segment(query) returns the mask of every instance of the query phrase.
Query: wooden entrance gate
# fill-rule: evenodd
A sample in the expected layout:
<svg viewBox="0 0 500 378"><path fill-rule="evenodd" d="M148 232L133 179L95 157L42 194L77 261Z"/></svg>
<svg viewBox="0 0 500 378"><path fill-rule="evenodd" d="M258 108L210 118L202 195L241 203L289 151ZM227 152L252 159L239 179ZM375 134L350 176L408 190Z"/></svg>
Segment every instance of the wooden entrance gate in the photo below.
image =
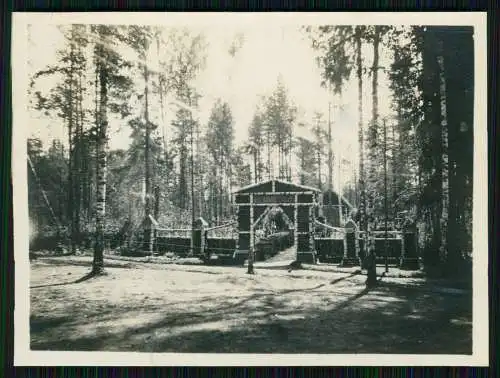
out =
<svg viewBox="0 0 500 378"><path fill-rule="evenodd" d="M254 230L255 226L265 214L268 208L279 206L293 223L294 243L297 249L297 261L315 263L316 255L313 232L315 219L314 207L317 206L320 190L279 180L270 180L268 181L247 186L234 193L234 203L237 208L238 220L238 240L234 256L236 260L243 263L247 257L250 250L254 251L255 245L255 239Z"/></svg>

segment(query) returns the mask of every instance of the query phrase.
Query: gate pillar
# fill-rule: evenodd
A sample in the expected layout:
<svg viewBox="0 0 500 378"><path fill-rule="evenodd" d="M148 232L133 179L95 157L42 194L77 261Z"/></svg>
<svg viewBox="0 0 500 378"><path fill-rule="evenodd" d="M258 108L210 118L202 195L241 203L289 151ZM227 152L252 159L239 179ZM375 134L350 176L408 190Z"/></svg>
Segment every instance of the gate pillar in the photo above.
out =
<svg viewBox="0 0 500 378"><path fill-rule="evenodd" d="M357 235L357 226L354 221L350 219L345 225L344 242L344 255L340 265L350 267L360 265L359 252L359 248Z"/></svg>
<svg viewBox="0 0 500 378"><path fill-rule="evenodd" d="M420 267L417 248L417 231L415 223L408 218L403 226L402 243L402 252L400 262L400 268L408 270L418 270Z"/></svg>
<svg viewBox="0 0 500 378"><path fill-rule="evenodd" d="M314 242L314 231L315 215L313 209L314 203L305 205L301 203L296 207L298 208L297 215L298 220L297 222L298 228L296 249L297 247L297 261L307 263L315 264L317 259Z"/></svg>

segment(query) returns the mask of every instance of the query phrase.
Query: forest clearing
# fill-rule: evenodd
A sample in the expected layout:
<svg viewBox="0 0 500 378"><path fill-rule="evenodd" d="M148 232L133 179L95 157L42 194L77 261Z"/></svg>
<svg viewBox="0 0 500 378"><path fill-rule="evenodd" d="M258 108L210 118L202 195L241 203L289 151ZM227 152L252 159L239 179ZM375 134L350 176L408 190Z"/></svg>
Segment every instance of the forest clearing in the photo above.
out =
<svg viewBox="0 0 500 378"><path fill-rule="evenodd" d="M226 353L400 353L471 354L472 324L470 288L449 288L440 283L430 283L421 278L384 277L376 289L365 291L364 276L355 273L323 271L304 269L289 273L285 270L260 270L256 275L247 275L242 267L213 267L138 263L106 259L108 274L80 283L73 283L89 272L91 256L41 258L33 263L31 274L31 350L173 352Z"/></svg>
<svg viewBox="0 0 500 378"><path fill-rule="evenodd" d="M30 129L26 134L29 235L29 250L15 258L30 259L31 350L177 352L472 354L472 260L488 251L473 249L474 115L474 27L462 26L388 25L270 25L266 28L175 27L166 25L32 24L28 28L28 108Z"/></svg>

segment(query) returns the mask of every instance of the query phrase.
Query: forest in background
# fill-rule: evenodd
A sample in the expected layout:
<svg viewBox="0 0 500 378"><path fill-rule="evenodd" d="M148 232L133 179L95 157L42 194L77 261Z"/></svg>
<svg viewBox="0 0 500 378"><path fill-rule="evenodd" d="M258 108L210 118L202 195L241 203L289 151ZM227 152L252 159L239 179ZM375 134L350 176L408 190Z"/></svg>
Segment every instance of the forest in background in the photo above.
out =
<svg viewBox="0 0 500 378"><path fill-rule="evenodd" d="M223 224L233 217L230 193L234 188L274 177L324 189L330 188L332 163L334 158L327 114L318 112L310 124L302 123L285 84L278 77L273 94L263 97L250 125L237 125L248 128L248 139L244 146L236 147L234 141L235 119L225 98L214 101L208 124L202 126L195 115L201 93L193 83L204 67L208 42L204 36L188 30L146 26L66 25L60 27L67 44L57 54L57 63L32 75L29 97L32 110L64 120L68 141L55 140L48 147L35 137L28 139L29 213L32 230L39 235L58 234L68 239L74 253L91 234L94 253L102 255L105 234L139 231L146 214L152 214L164 227L191 227L191 208L213 224ZM362 229L371 228L384 214L386 199L393 218L404 211L416 221L420 232L424 261L428 266L446 262L449 269L457 269L472 251L473 106L474 100L474 48L472 27L323 26L303 28L317 54L316 59L323 72L323 85L339 96L349 80L355 80L358 88L358 123L360 160L355 183L342 194L356 205ZM129 130L132 142L126 149L109 150L109 117L119 117L124 128ZM386 119L379 116L379 74L382 70L389 76L394 117ZM162 119L167 110L169 98L174 98L177 108L172 125L173 135L165 135ZM371 118L363 119L365 91L372 94ZM44 92L37 89L37 82L49 76L56 84ZM380 66L381 50L391 53L389 66ZM236 55L241 38L236 38L226 53ZM157 51L158 67L150 67L151 51ZM372 48L373 56L367 58L362 52L365 45ZM297 128L307 128L309 137L297 136ZM158 117L151 117L152 109L160 109ZM390 188L385 196L384 183ZM384 158L388 171L384 175Z"/></svg>

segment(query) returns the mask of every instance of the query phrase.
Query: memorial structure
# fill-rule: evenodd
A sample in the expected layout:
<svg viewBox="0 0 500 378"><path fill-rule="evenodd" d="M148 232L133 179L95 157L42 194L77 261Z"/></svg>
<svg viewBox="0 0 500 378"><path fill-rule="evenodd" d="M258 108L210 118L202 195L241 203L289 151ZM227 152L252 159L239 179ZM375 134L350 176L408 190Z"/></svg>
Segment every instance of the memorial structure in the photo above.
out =
<svg viewBox="0 0 500 378"><path fill-rule="evenodd" d="M318 197L321 192L317 189L280 180L274 179L244 187L233 193L233 201L237 208L238 238L237 246L234 255L235 259L243 263L248 257L249 251L255 251L255 227L270 209L274 207L281 208L294 225L293 230L294 244L297 250L296 260L303 262L316 263L316 253L314 245L314 238L315 208L318 204Z"/></svg>

